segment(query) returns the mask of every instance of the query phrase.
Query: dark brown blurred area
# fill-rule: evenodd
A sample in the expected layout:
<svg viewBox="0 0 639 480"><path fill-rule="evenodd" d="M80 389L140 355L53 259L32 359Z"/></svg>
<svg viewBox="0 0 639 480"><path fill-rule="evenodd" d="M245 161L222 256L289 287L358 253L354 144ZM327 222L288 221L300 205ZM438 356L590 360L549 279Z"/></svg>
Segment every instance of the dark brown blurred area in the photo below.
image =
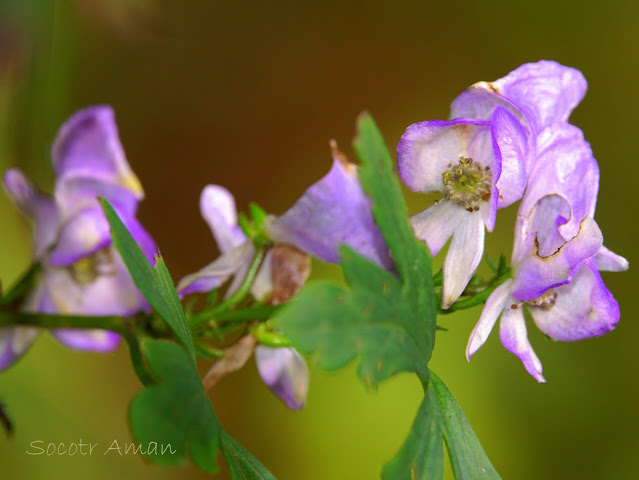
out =
<svg viewBox="0 0 639 480"><path fill-rule="evenodd" d="M329 140L334 138L350 158L355 116L365 108L373 114L392 151L406 126L417 121L447 117L449 102L472 82L499 78L522 63L548 58L580 69L590 83L589 93L572 118L590 141L602 171L597 218L609 248L628 257L633 268L637 235L635 145L638 127L639 98L636 92L639 12L638 2L473 2L385 1L319 2L73 0L2 2L0 22L0 167L18 165L48 189L53 179L48 151L59 124L78 108L106 102L114 107L128 160L146 189L139 217L156 240L176 280L216 258L215 244L198 210L200 190L210 182L232 190L241 211L253 200L272 213L282 213L331 166ZM633 478L639 468L639 420L635 346L639 331L634 293L638 279L632 271L603 277L621 305L622 319L616 331L601 339L573 344L548 343L531 327L530 337L543 363L548 383L541 386L529 378L516 358L500 346L496 333L470 365L464 358L465 342L480 312L476 309L441 321L450 331L439 334L432 367L455 394L504 480ZM282 479L361 479L374 477L400 446L417 408L420 392L409 378L394 379L372 396L359 385L352 369L338 374L312 373L308 406L302 413L287 412L260 382L251 361L248 367L217 384L211 396L224 426ZM0 396L12 411L18 434L12 442L0 440L0 478L67 478L205 478L193 468L175 470L144 466L139 458L66 459L30 457L23 453L30 440L93 435L108 445L116 433L126 442L125 406L139 387L131 372L124 346L115 357L77 354L43 339L20 364L0 376ZM28 229L4 196L0 205L0 277L14 279L28 262ZM487 241L490 255L510 254L513 212L504 212ZM416 212L426 207L424 197L410 194L409 205ZM317 262L316 272L335 273Z"/></svg>

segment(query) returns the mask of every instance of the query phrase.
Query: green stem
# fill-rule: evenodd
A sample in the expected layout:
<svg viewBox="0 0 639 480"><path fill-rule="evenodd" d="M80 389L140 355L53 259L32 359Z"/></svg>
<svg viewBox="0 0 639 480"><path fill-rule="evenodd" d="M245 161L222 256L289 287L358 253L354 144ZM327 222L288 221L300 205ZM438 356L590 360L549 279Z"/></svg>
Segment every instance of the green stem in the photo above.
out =
<svg viewBox="0 0 639 480"><path fill-rule="evenodd" d="M244 278L238 289L228 298L221 303L216 307L208 311L201 312L193 315L190 322L192 328L205 323L221 313L231 309L241 302L249 292L261 265L265 255L265 248L257 248L254 256L251 262Z"/></svg>
<svg viewBox="0 0 639 480"><path fill-rule="evenodd" d="M511 278L511 270L507 269L504 273L493 280L484 290L469 298L456 302L447 309L438 308L438 314L448 314L460 310L471 308L477 305L484 303L494 290L508 279Z"/></svg>
<svg viewBox="0 0 639 480"><path fill-rule="evenodd" d="M123 337L127 344L129 350L131 362L135 373L142 384L146 386L156 384L156 381L150 373L145 365L143 355L140 348L139 338L129 331L125 333L121 332Z"/></svg>
<svg viewBox="0 0 639 480"><path fill-rule="evenodd" d="M0 327L13 326L26 326L55 329L60 328L87 329L97 329L108 330L121 333L127 329L127 318L116 316L101 316L95 317L91 316L69 315L58 315L34 313L12 312L0 312Z"/></svg>

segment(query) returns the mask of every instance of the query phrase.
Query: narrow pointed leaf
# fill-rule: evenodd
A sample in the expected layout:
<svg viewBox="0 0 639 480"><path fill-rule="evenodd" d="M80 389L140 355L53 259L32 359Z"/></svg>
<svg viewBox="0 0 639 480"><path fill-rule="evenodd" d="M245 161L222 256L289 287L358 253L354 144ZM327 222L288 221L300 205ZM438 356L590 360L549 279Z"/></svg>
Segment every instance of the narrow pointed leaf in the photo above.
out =
<svg viewBox="0 0 639 480"><path fill-rule="evenodd" d="M136 285L147 301L166 322L172 329L191 357L195 362L195 350L192 335L180 301L170 274L162 257L157 255L155 267L151 266L148 260L111 205L104 199L100 199L106 217L110 225L113 241Z"/></svg>
<svg viewBox="0 0 639 480"><path fill-rule="evenodd" d="M432 384L431 388L436 394L443 416L443 431L452 467L456 480L501 480L482 447L471 426L467 420L458 404L445 385L432 371L430 377Z"/></svg>
<svg viewBox="0 0 639 480"><path fill-rule="evenodd" d="M424 243L416 240L408 218L408 211L404 200L391 156L373 119L368 113L362 113L357 121L358 133L354 145L362 163L359 175L363 188L373 200L373 214L390 250L403 283L411 294L411 298L417 306L422 320L428 322L434 339L436 310L433 295L432 267L430 255Z"/></svg>
<svg viewBox="0 0 639 480"><path fill-rule="evenodd" d="M385 466L382 472L382 480L441 480L443 476L443 444L442 429L443 417L438 400L430 385L419 409L408 436L397 455L389 462Z"/></svg>
<svg viewBox="0 0 639 480"><path fill-rule="evenodd" d="M230 470L232 480L276 480L274 476L256 459L234 439L224 431L221 432L221 448Z"/></svg>

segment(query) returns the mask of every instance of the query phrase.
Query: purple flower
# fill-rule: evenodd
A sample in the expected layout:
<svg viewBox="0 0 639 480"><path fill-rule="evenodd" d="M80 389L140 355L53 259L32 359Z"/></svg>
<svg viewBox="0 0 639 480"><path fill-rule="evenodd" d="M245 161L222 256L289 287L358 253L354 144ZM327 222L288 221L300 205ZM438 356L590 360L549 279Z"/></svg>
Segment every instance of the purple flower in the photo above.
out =
<svg viewBox="0 0 639 480"><path fill-rule="evenodd" d="M291 244L310 255L325 261L335 263L339 263L339 247L343 244L348 245L365 257L388 269L394 267L386 244L374 221L371 211L372 201L364 194L358 179L356 165L352 164L338 149L334 140L331 144L333 159L333 166L327 175L310 187L292 207L282 215L267 222L266 231L272 239L278 242Z"/></svg>
<svg viewBox="0 0 639 480"><path fill-rule="evenodd" d="M39 192L20 170L12 169L5 174L4 185L20 210L34 221L34 260L41 263L43 271L36 288L25 300L21 310L27 312L78 315L131 315L148 307L135 285L111 241L109 226L97 200L98 194L111 202L152 263L156 248L154 242L135 218L137 204L144 196L139 182L128 165L119 140L112 109L106 105L86 109L76 113L61 127L52 150L53 163L56 173L54 197ZM58 340L70 347L83 350L112 351L120 341L117 334L101 330L87 331L60 329L53 332ZM5 368L26 351L38 333L38 329L17 327L0 330L0 368Z"/></svg>
<svg viewBox="0 0 639 480"><path fill-rule="evenodd" d="M461 295L482 258L484 241L484 229L493 230L498 209L508 206L521 198L526 184L525 165L528 152L527 136L519 121L502 106L494 109L490 120L457 119L450 121L428 121L409 126L397 146L399 174L403 182L412 190L426 193L441 192L444 197L432 206L411 219L416 236L427 244L432 254L436 255L452 235L452 241L444 263L442 305L446 309Z"/></svg>
<svg viewBox="0 0 639 480"><path fill-rule="evenodd" d="M371 211L371 201L364 193L359 183L355 165L349 163L333 144L333 166L326 176L308 189L304 194L289 210L279 217L270 217L266 220L265 231L276 244L288 244L303 252L328 262L339 262L339 246L346 243L363 255L383 266L391 268L392 262L382 236L374 222ZM208 185L202 192L200 200L201 214L209 225L222 255L216 260L196 273L187 276L178 283L178 290L183 295L198 292L208 292L222 285L230 278L234 279L225 295L230 296L239 286L254 255L254 247L239 227L236 207L232 194L222 186ZM272 251L269 251L253 285L251 292L255 298L263 301L273 289L271 277Z"/></svg>
<svg viewBox="0 0 639 480"><path fill-rule="evenodd" d="M296 203L280 217L268 217L265 223L265 231L275 244L267 253L251 288L252 295L258 300L273 304L288 300L304 283L309 273L308 254L329 262L339 262L339 245L348 244L363 255L389 269L393 264L382 236L374 222L371 211L371 202L360 186L355 165L349 163L332 142L333 166L327 175L310 187ZM236 291L244 278L255 251L254 246L239 227L235 202L230 192L216 184L204 188L200 200L201 213L209 225L221 253L219 258L199 271L183 278L177 286L181 295L213 290L233 278L226 292L227 297ZM271 348L260 346L256 351L256 359L261 378L282 401L292 409L300 408L304 403L308 382L308 373L304 361L293 348Z"/></svg>
<svg viewBox="0 0 639 480"><path fill-rule="evenodd" d="M583 98L587 89L587 83L580 71L563 66L553 61L543 61L524 64L500 79L493 82L478 82L457 97L451 105L451 118L489 119L496 107L503 106L516 116L535 135L554 123L567 121L572 111Z"/></svg>
<svg viewBox="0 0 639 480"><path fill-rule="evenodd" d="M539 137L539 157L531 174L528 188L520 206L512 257L513 277L498 287L487 300L479 320L470 337L466 352L469 359L485 342L497 319L501 317L500 337L504 346L520 358L529 373L540 382L544 381L541 363L528 340L522 308L527 308L538 328L552 339L563 341L574 341L601 335L613 329L619 319L619 306L602 281L599 270L625 270L628 266L627 261L604 247L602 234L593 219L598 185L598 169L589 147L576 127L563 123L544 130Z"/></svg>
<svg viewBox="0 0 639 480"><path fill-rule="evenodd" d="M294 348L288 347L274 348L258 345L255 351L255 355L258 371L262 380L291 410L301 409L304 405L308 388L308 368L304 360Z"/></svg>

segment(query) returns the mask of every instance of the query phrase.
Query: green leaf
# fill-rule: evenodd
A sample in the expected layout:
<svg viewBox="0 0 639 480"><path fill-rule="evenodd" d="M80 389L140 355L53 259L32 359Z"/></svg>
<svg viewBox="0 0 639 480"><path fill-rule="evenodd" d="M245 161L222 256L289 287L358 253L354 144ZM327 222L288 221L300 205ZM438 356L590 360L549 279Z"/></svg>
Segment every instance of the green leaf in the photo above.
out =
<svg viewBox="0 0 639 480"><path fill-rule="evenodd" d="M304 353L316 352L319 365L330 370L340 368L357 356L361 357L358 373L367 385L374 387L381 381L398 372L411 371L417 373L424 382L428 376L427 362L430 358L434 344L436 329L436 313L430 254L424 244L414 237L407 215L407 210L391 157L375 124L369 114L362 114L358 120L358 136L354 143L362 163L359 173L361 184L372 200L372 212L395 262L400 279L346 247L340 250L343 271L350 289L346 290L331 284L309 284L296 299L275 316L273 323Z"/></svg>
<svg viewBox="0 0 639 480"><path fill-rule="evenodd" d="M276 480L274 476L256 459L235 440L230 436L226 432L222 431L221 436L221 448L230 470L232 480Z"/></svg>
<svg viewBox="0 0 639 480"><path fill-rule="evenodd" d="M12 437L14 429L13 424L2 402L0 402L0 424L5 431L7 437Z"/></svg>
<svg viewBox="0 0 639 480"><path fill-rule="evenodd" d="M443 440L445 440L450 460L456 480L501 480L485 453L473 431L457 403L441 380L431 371L426 394L417 414L408 437L396 456L386 464L382 472L382 480L434 480L443 478Z"/></svg>
<svg viewBox="0 0 639 480"><path fill-rule="evenodd" d="M383 467L382 474L382 480L435 480L443 478L443 444L442 429L443 415L437 398L432 387L429 387L416 416L409 434L404 444L396 456Z"/></svg>
<svg viewBox="0 0 639 480"><path fill-rule="evenodd" d="M149 455L154 462L166 465L184 465L188 460L187 452L191 456L195 464L205 471L214 473L217 469L216 457L220 441L221 428L214 411L206 394L197 370L185 351L176 344L149 339L142 342L142 350L151 370L160 383L148 387L136 395L131 404L129 413L132 430L136 443L145 447L153 442L165 447L170 444L171 450L166 450L163 455L159 447L157 453Z"/></svg>
<svg viewBox="0 0 639 480"><path fill-rule="evenodd" d="M350 291L329 283L316 283L308 285L295 300L284 308L272 319L272 323L286 335L301 352L309 354L315 352L318 364L323 368L330 370L338 369L357 357L361 357L358 372L361 379L370 387L374 387L381 381L396 373L408 371L416 372L422 378L428 378L427 360L430 354L429 330L426 323L420 319L416 308L395 276L358 254L345 245L341 249L341 261Z"/></svg>
<svg viewBox="0 0 639 480"><path fill-rule="evenodd" d="M105 199L101 198L100 200L107 219L110 225L113 241L118 251L122 257L136 285L147 301L172 329L191 357L195 362L195 354L193 338L180 301L170 274L162 257L156 255L156 264L153 268L148 260L113 208Z"/></svg>
<svg viewBox="0 0 639 480"><path fill-rule="evenodd" d="M443 433L452 467L456 480L501 480L499 475L494 468L483 449L471 426L465 417L460 407L445 385L432 371L430 376L432 387L437 397L443 416Z"/></svg>
<svg viewBox="0 0 639 480"><path fill-rule="evenodd" d="M416 239L408 219L408 211L401 190L392 159L381 134L369 113L362 113L357 120L358 133L354 146L363 164L359 172L361 184L373 201L373 214L390 250L403 283L416 303L422 318L430 321L434 338L436 311L433 294L432 268L430 255L424 243Z"/></svg>

